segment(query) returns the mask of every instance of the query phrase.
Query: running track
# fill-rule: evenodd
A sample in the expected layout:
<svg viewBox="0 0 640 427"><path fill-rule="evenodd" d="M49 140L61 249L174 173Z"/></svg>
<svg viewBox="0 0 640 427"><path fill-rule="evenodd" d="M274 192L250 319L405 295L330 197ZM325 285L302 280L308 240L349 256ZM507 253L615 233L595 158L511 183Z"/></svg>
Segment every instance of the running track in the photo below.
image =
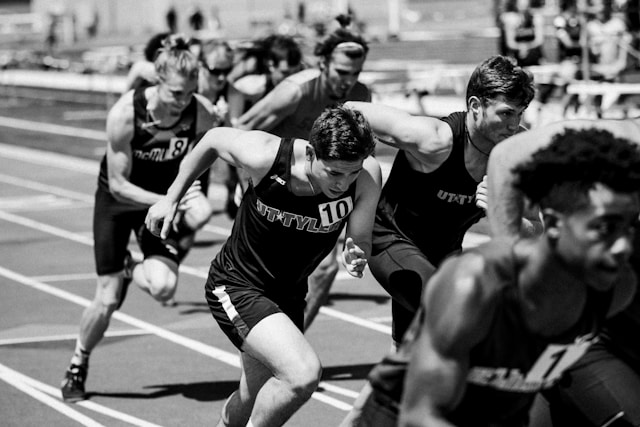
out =
<svg viewBox="0 0 640 427"><path fill-rule="evenodd" d="M0 425L5 426L214 426L224 399L236 388L239 374L237 353L212 319L204 298L203 286L209 263L230 230L231 223L223 214L215 216L198 238L181 271L176 307L163 307L137 289L132 288L121 311L115 313L107 336L93 353L87 387L91 399L78 404L65 404L59 399L59 384L72 352L82 310L93 296L95 284L92 253L91 215L99 158L104 151L104 106L81 106L49 101L8 98L0 101L0 336ZM385 354L390 345L390 306L388 297L369 273L361 280L354 280L341 270L328 303L306 335L325 366L320 390L286 425L305 427L336 426L352 405L369 369ZM210 196L220 209L224 195L215 185ZM482 239L483 235L473 234L468 245ZM389 153L379 155L388 168Z"/></svg>

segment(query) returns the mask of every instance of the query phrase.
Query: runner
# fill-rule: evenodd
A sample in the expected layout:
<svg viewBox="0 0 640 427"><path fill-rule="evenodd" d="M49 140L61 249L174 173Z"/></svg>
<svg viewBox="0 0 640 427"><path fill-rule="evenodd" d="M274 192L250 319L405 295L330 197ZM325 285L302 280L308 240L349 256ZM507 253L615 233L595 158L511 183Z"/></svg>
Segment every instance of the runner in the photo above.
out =
<svg viewBox="0 0 640 427"><path fill-rule="evenodd" d="M598 339L597 334L606 317L618 312L627 304L635 291L635 277L629 265L633 227L640 213L640 151L628 140L615 138L611 133L592 130L565 131L553 136L551 143L513 170L515 187L540 209L546 228L541 236L521 239L499 238L446 260L429 282L421 306L397 353L389 355L370 373L370 386L342 425L363 426L448 426L501 427L527 425L531 405L537 392L552 387L567 369Z"/></svg>
<svg viewBox="0 0 640 427"><path fill-rule="evenodd" d="M282 137L308 138L313 123L326 107L349 100L371 101L371 94L367 87L358 81L368 52L368 46L362 37L340 27L315 46L314 54L320 59L318 69L307 69L286 78L247 112L239 118L236 127L247 130L265 130ZM320 265L310 277L309 290L305 312L305 330L307 329L326 300L338 270L337 247Z"/></svg>
<svg viewBox="0 0 640 427"><path fill-rule="evenodd" d="M602 426L618 417L615 426L640 425L640 343L637 339L640 328L640 293L636 293L632 302L624 311L607 322L599 342L592 346L584 357L569 370L564 381L545 395L550 402L554 425L589 426ZM553 134L569 129L596 129L605 130L640 145L640 119L630 120L572 120L555 123L509 138L492 153L488 173L488 188L490 196L489 222L493 233L498 236L516 236L520 233L527 235L541 226L532 227L530 221L522 221L520 217L524 203L523 196L519 190L512 185L514 178L511 169L521 163L529 160L534 151L549 144ZM640 276L640 233L636 231L631 265L636 274ZM536 407L533 418L543 420L547 417L545 404Z"/></svg>
<svg viewBox="0 0 640 427"><path fill-rule="evenodd" d="M483 216L486 205L484 177L489 154L495 145L506 138L525 129L520 126L521 116L534 96L534 87L531 75L515 64L513 59L502 56L492 56L476 67L470 78L467 89L467 111L454 113L442 119L412 115L383 105L351 102L345 104L363 112L381 141L399 149L377 208L370 268L375 278L392 297L393 339L397 346L408 327L420 303L423 285L446 256L453 252L460 251L464 235L469 228Z"/></svg>
<svg viewBox="0 0 640 427"><path fill-rule="evenodd" d="M179 264L193 243L195 232L207 222L213 211L205 194L208 184L208 176L204 176L190 188L181 203L176 231L163 241L150 234L143 225L147 208L160 199L176 176L180 162L202 135L219 121L210 103L195 93L197 87L198 67L197 58L191 53L185 40L179 36L172 36L166 39L155 62L158 85L127 92L116 103L110 111L107 120L107 150L101 164L95 200L93 229L94 237L94 251L98 280L94 299L83 313L74 353L62 384L62 396L67 402L86 398L85 387L90 353L103 337L113 313L123 303L128 285L132 280L142 289L161 302L171 300L176 290ZM134 231L145 260L135 263L127 250L130 235Z"/></svg>
<svg viewBox="0 0 640 427"><path fill-rule="evenodd" d="M219 157L245 170L250 177L250 185L243 198L230 236L212 263L206 286L206 296L213 315L221 328L241 353L242 373L239 389L231 395L224 406L219 426L281 425L312 396L319 382L321 369L317 355L303 336L303 316L308 276L333 247L346 224L346 240L342 256L347 271L353 276L361 277L369 255L375 204L378 199L381 181L380 166L370 155L375 145L369 126L360 114L344 107L326 109L314 123L309 140L282 138L263 132L221 128L211 130L185 161L166 197L150 208L146 221L148 228L164 237L168 232L180 201L192 181Z"/></svg>

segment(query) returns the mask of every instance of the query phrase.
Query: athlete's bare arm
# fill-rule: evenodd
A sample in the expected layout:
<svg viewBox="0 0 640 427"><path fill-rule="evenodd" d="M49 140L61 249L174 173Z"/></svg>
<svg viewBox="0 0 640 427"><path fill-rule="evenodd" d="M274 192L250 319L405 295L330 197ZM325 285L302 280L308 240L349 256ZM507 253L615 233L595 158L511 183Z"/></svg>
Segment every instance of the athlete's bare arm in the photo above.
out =
<svg viewBox="0 0 640 427"><path fill-rule="evenodd" d="M300 89L297 85L287 81L283 81L253 106L237 120L236 128L246 130L258 130L269 131L294 112L297 108L302 96Z"/></svg>
<svg viewBox="0 0 640 427"><path fill-rule="evenodd" d="M423 297L422 307L418 315L424 317L413 348L405 379L403 395L400 409L399 426L405 427L422 426L453 426L444 419L447 413L455 408L461 400L466 388L470 351L487 333L493 317L494 295L488 294L480 284L484 261L478 254L465 254L457 258L447 260L429 282Z"/></svg>
<svg viewBox="0 0 640 427"><path fill-rule="evenodd" d="M147 207L158 201L161 195L144 189L129 182L132 164L132 155L131 143L134 133L134 120L133 91L129 91L119 99L109 112L106 125L107 135L107 147L106 152L109 187L111 193L118 201L143 207Z"/></svg>
<svg viewBox="0 0 640 427"><path fill-rule="evenodd" d="M362 277L364 269L371 252L371 239L376 207L380 193L382 182L382 175L380 165L372 156L364 160L363 169L357 179L357 190L354 209L348 219L346 230L346 241L343 253L343 260L349 274L355 277Z"/></svg>
<svg viewBox="0 0 640 427"><path fill-rule="evenodd" d="M414 116L401 110L386 105L350 101L344 105L362 112L372 129L382 142L389 145L405 151L412 157L421 164L424 171L429 171L438 167L450 154L453 142L453 134L449 125L438 119L422 116Z"/></svg>
<svg viewBox="0 0 640 427"><path fill-rule="evenodd" d="M487 215L493 236L505 235L510 236L538 234L542 231L542 223L533 215L529 215L523 221L524 203L523 196L513 186L515 178L511 170L517 165L530 159L534 152L548 145L555 134L569 128L578 129L595 128L607 130L617 136L627 138L640 144L640 119L633 120L574 120L558 122L515 135L498 144L492 151L489 159L487 176L488 196L488 206Z"/></svg>
<svg viewBox="0 0 640 427"><path fill-rule="evenodd" d="M163 198L149 209L146 220L147 227L153 232L160 232L161 238L166 238L177 209L179 202L194 180L199 176L219 158L232 165L245 170L255 183L259 182L269 170L276 156L280 141L278 137L259 131L246 131L225 127L217 127L207 132L191 153L187 155L181 163L179 173Z"/></svg>

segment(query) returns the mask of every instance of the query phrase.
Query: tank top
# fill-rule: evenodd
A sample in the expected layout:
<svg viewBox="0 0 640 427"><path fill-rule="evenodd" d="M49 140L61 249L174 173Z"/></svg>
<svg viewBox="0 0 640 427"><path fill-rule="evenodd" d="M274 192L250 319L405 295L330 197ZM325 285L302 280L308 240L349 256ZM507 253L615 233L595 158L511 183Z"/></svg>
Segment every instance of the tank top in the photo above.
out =
<svg viewBox="0 0 640 427"><path fill-rule="evenodd" d="M193 97L190 104L183 111L180 117L173 126L166 128L155 126L148 127L144 125L150 121L147 111L147 101L144 87L135 91L133 96L134 114L134 134L131 141L131 170L129 181L134 184L146 190L164 195L177 175L180 163L186 154L190 151L196 140L197 119L197 99ZM101 161L98 186L103 190L109 191L107 163L106 154Z"/></svg>
<svg viewBox="0 0 640 427"><path fill-rule="evenodd" d="M324 86L325 82L321 71L317 69L307 69L288 77L279 84L293 85L301 92L302 96L294 112L275 126L270 133L283 138L297 138L308 139L313 124L323 111L327 107L348 101L371 101L370 91L364 84L357 82L344 98L338 99L331 98Z"/></svg>
<svg viewBox="0 0 640 427"><path fill-rule="evenodd" d="M427 173L415 170L409 164L404 151L398 151L388 178L382 191L378 205L373 233L373 250L374 254L384 249L398 239L408 240L414 244L433 262L437 263L451 252L460 250L464 235L468 229L484 215L484 211L475 205L475 195L478 182L471 177L466 168L464 157L464 148L466 140L465 112L456 112L442 119L451 127L453 134L452 150L448 158L434 171Z"/></svg>
<svg viewBox="0 0 640 427"><path fill-rule="evenodd" d="M589 287L585 307L579 320L568 330L555 337L544 337L528 331L525 320L521 313L518 295L516 261L513 251L513 242L503 238L498 238L470 250L481 255L486 261L486 276L493 279L483 281L488 293L499 293L491 326L484 339L475 346L470 353L467 386L463 399L447 418L456 426L485 426L494 423L512 426L524 426L536 392L553 386L564 372L595 340L609 309L613 291L598 292ZM422 306L405 336L398 352L388 356L372 370L369 377L374 389L396 402L400 402L407 366L415 340L424 322L424 310Z"/></svg>
<svg viewBox="0 0 640 427"><path fill-rule="evenodd" d="M291 188L291 169L294 139L283 139L274 162L266 176L254 187L251 181L245 193L233 226L231 234L212 263L210 283L215 283L219 277L243 286L255 287L273 295L294 296L307 294L306 279L324 257L331 252L354 207L356 186L356 181L338 198L332 199L322 193L314 196L295 196Z"/></svg>

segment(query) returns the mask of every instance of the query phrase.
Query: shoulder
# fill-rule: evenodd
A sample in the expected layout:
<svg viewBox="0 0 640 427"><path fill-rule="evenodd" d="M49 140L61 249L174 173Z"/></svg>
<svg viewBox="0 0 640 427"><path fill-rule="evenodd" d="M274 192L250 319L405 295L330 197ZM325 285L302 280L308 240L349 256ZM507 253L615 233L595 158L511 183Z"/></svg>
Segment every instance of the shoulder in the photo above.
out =
<svg viewBox="0 0 640 427"><path fill-rule="evenodd" d="M428 283L424 297L425 311L428 322L435 326L434 331L441 347L457 353L466 351L484 338L493 320L493 314L498 303L499 288L491 285L490 265L492 261L486 258L481 252L474 251L464 253L446 260Z"/></svg>
<svg viewBox="0 0 640 427"><path fill-rule="evenodd" d="M129 123L133 124L135 107L134 109L134 90L130 90L120 97L109 111L107 118L107 131L111 128L125 125Z"/></svg>
<svg viewBox="0 0 640 427"><path fill-rule="evenodd" d="M319 69L315 68L310 68L301 71L290 76L285 79L282 83L286 83L293 84L301 86L312 82L320 77L321 73Z"/></svg>

